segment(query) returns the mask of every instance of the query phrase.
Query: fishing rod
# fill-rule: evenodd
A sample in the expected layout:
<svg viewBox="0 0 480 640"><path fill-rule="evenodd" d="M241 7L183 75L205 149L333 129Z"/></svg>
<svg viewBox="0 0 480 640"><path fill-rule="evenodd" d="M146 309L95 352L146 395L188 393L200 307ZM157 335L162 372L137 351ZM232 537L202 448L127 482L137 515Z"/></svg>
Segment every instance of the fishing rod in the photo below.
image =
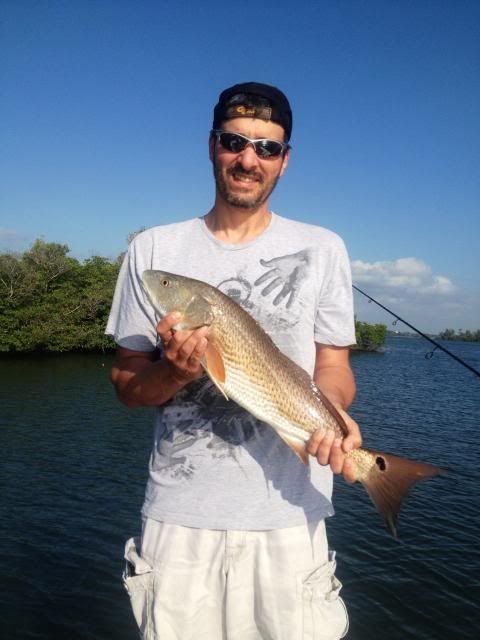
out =
<svg viewBox="0 0 480 640"><path fill-rule="evenodd" d="M477 370L433 339L412 325L382 304L356 286L352 284L353 288L360 293L383 309L396 318L395 325L397 320L406 325L429 342L435 345L435 348L430 354L426 354L426 357L432 357L435 349L440 349L479 377L480 377L480 371Z"/></svg>

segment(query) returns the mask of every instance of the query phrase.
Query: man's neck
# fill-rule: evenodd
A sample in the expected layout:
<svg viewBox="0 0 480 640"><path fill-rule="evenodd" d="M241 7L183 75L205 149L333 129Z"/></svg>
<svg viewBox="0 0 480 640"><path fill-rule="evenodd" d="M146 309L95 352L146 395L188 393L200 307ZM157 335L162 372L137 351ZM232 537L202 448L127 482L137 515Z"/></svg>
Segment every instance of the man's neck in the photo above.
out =
<svg viewBox="0 0 480 640"><path fill-rule="evenodd" d="M216 202L214 206L205 217L205 222L209 230L215 237L224 242L233 244L249 242L261 234L269 226L272 216L268 207L268 202L263 204L257 210L251 210L234 207L224 203L220 203Z"/></svg>

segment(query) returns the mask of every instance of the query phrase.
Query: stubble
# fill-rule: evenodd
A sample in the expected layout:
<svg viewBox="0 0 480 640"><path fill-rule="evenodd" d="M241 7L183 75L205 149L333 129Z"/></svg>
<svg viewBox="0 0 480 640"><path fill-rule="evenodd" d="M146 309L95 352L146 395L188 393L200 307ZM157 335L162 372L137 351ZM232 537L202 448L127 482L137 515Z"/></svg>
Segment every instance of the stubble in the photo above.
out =
<svg viewBox="0 0 480 640"><path fill-rule="evenodd" d="M226 170L227 174L231 176L237 175L246 177L255 178L260 188L255 194L245 194L234 192L230 189L218 164L216 154L215 155L213 165L213 169L216 186L218 192L227 203L238 208L249 210L253 210L257 209L268 200L276 185L280 176L281 166L275 176L269 180L265 179L264 175L255 170L247 171L239 165L235 165Z"/></svg>

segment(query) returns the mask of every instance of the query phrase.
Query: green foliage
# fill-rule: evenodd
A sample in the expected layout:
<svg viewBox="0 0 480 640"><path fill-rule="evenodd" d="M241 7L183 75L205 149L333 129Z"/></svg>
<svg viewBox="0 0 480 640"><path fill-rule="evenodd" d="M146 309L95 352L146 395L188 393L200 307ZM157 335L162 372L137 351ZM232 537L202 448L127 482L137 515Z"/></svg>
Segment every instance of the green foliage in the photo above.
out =
<svg viewBox="0 0 480 640"><path fill-rule="evenodd" d="M112 262L102 257L95 256L81 263L77 260L68 256L69 246L37 240L25 254L0 254L0 352L29 352L36 351L57 352L77 350L94 351L114 348L114 343L104 333L119 267L119 261Z"/></svg>
<svg viewBox="0 0 480 640"><path fill-rule="evenodd" d="M453 329L446 329L438 334L438 338L445 340L461 341L472 342L480 342L480 329L473 331L467 330L463 331L462 329L456 331Z"/></svg>
<svg viewBox="0 0 480 640"><path fill-rule="evenodd" d="M370 324L356 320L355 321L355 329L356 333L357 349L362 350L373 351L378 349L384 344L387 331L387 326L383 324Z"/></svg>
<svg viewBox="0 0 480 640"><path fill-rule="evenodd" d="M29 250L22 254L5 253L0 255L0 352L33 352L96 351L113 349L115 345L110 337L105 336L104 332L120 266L120 260L112 261L98 255L81 262L68 256L69 249L67 245L45 242L39 238ZM357 344L360 349L374 350L383 345L386 333L386 325L373 325L356 321Z"/></svg>

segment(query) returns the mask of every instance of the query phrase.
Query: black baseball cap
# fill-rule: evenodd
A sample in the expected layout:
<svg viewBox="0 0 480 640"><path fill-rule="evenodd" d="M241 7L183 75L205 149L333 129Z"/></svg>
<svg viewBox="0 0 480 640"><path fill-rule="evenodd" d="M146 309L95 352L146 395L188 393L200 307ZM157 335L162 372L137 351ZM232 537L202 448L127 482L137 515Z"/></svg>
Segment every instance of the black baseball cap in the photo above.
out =
<svg viewBox="0 0 480 640"><path fill-rule="evenodd" d="M252 117L275 122L284 128L286 143L290 140L292 129L292 112L287 98L284 93L277 88L267 84L251 82L237 84L227 89L220 94L218 102L214 109L213 129L219 129L223 121L239 117Z"/></svg>

